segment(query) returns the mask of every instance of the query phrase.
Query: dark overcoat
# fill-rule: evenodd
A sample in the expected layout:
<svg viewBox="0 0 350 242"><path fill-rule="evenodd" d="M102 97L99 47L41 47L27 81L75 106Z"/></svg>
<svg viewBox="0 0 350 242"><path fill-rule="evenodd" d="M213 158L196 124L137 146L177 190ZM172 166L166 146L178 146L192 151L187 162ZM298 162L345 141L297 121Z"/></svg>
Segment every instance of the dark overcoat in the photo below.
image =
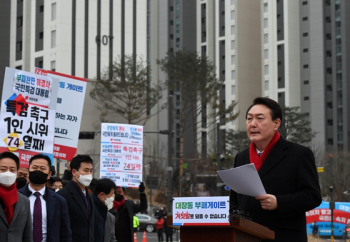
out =
<svg viewBox="0 0 350 242"><path fill-rule="evenodd" d="M306 225L306 212L318 206L322 201L317 171L313 154L309 148L287 141L281 137L267 156L258 173L260 177L267 194L271 194L276 196L278 209L271 211L262 209L260 202L253 197L239 194L231 190L230 197L230 212L237 207L249 213L253 221L258 223L267 227L275 232L275 241L284 242L307 242ZM249 152L249 148L237 154L235 161L234 167L245 165L250 163ZM265 242L271 240L261 240Z"/></svg>

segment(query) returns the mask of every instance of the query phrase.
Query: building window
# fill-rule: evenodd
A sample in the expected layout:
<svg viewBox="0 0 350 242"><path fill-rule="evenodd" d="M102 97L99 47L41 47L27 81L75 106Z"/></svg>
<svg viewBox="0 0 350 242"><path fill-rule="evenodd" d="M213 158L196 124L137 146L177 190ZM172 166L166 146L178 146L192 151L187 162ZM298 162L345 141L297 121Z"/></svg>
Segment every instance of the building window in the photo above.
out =
<svg viewBox="0 0 350 242"><path fill-rule="evenodd" d="M303 83L304 85L308 85L309 83L309 81L308 80L304 80Z"/></svg>
<svg viewBox="0 0 350 242"><path fill-rule="evenodd" d="M307 5L309 3L307 1L303 1L302 4L303 5Z"/></svg>
<svg viewBox="0 0 350 242"><path fill-rule="evenodd" d="M56 18L56 5L57 7L56 3L52 3L51 8L51 20L55 20Z"/></svg>
<svg viewBox="0 0 350 242"><path fill-rule="evenodd" d="M267 80L265 80L265 91L269 90L269 81Z"/></svg>
<svg viewBox="0 0 350 242"><path fill-rule="evenodd" d="M309 100L309 97L307 96L305 97L304 98L305 101Z"/></svg>
<svg viewBox="0 0 350 242"><path fill-rule="evenodd" d="M51 31L51 48L57 47L56 46L56 30L52 30L54 31Z"/></svg>
<svg viewBox="0 0 350 242"><path fill-rule="evenodd" d="M332 102L327 102L327 107L331 109L333 108Z"/></svg>
<svg viewBox="0 0 350 242"><path fill-rule="evenodd" d="M328 57L332 57L332 51L328 50L327 52L326 50L326 56Z"/></svg>
<svg viewBox="0 0 350 242"><path fill-rule="evenodd" d="M268 19L266 18L264 18L263 25L264 23L264 28L268 28Z"/></svg>
<svg viewBox="0 0 350 242"><path fill-rule="evenodd" d="M304 49L303 50L304 53L308 52L308 49L306 48Z"/></svg>
<svg viewBox="0 0 350 242"><path fill-rule="evenodd" d="M43 61L41 59L38 63L38 67L41 68L43 68Z"/></svg>
<svg viewBox="0 0 350 242"><path fill-rule="evenodd" d="M174 8L173 10L173 6L170 6L170 11L173 12Z"/></svg>
<svg viewBox="0 0 350 242"><path fill-rule="evenodd" d="M303 65L304 70L305 69L309 68L309 65Z"/></svg>
<svg viewBox="0 0 350 242"><path fill-rule="evenodd" d="M331 23L331 17L327 16L325 19L327 23Z"/></svg>
<svg viewBox="0 0 350 242"><path fill-rule="evenodd" d="M268 59L269 58L269 54L268 49L265 49L264 52L264 59Z"/></svg>
<svg viewBox="0 0 350 242"><path fill-rule="evenodd" d="M236 78L236 74L235 70L232 70L231 73L231 80L235 80Z"/></svg>
<svg viewBox="0 0 350 242"><path fill-rule="evenodd" d="M267 44L268 42L268 34L264 34L264 44Z"/></svg>
<svg viewBox="0 0 350 242"><path fill-rule="evenodd" d="M327 34L326 35L326 39L331 40L332 38L331 34L329 33Z"/></svg>
<svg viewBox="0 0 350 242"><path fill-rule="evenodd" d="M235 20L236 16L235 18L235 11L233 9L231 12L231 20Z"/></svg>
<svg viewBox="0 0 350 242"><path fill-rule="evenodd" d="M235 35L235 26L233 24L231 27L231 35Z"/></svg>
<svg viewBox="0 0 350 242"><path fill-rule="evenodd" d="M22 41L18 41L16 44L16 52L21 52L22 50Z"/></svg>
<svg viewBox="0 0 350 242"><path fill-rule="evenodd" d="M44 5L40 5L39 10L40 12L44 12Z"/></svg>
<svg viewBox="0 0 350 242"><path fill-rule="evenodd" d="M234 96L236 95L236 87L237 86L233 85L231 87L231 95Z"/></svg>
<svg viewBox="0 0 350 242"><path fill-rule="evenodd" d="M56 61L51 61L51 71L56 71Z"/></svg>
<svg viewBox="0 0 350 242"><path fill-rule="evenodd" d="M308 33L303 33L303 37L307 37L308 35Z"/></svg>
<svg viewBox="0 0 350 242"><path fill-rule="evenodd" d="M231 65L235 65L235 55L231 55Z"/></svg>
<svg viewBox="0 0 350 242"><path fill-rule="evenodd" d="M332 140L331 138L327 140L327 144L329 145L333 145L333 138Z"/></svg>
<svg viewBox="0 0 350 242"><path fill-rule="evenodd" d="M44 35L43 32L40 32L39 35L39 39L43 39Z"/></svg>
<svg viewBox="0 0 350 242"><path fill-rule="evenodd" d="M326 70L327 74L332 74L332 68L327 68Z"/></svg>
<svg viewBox="0 0 350 242"><path fill-rule="evenodd" d="M327 86L327 91L332 91L332 86L333 85L329 84Z"/></svg>
<svg viewBox="0 0 350 242"><path fill-rule="evenodd" d="M332 119L328 119L327 122L328 127L329 126L333 126L333 120Z"/></svg>
<svg viewBox="0 0 350 242"><path fill-rule="evenodd" d="M264 13L268 12L268 3L266 3L268 2L264 3Z"/></svg>
<svg viewBox="0 0 350 242"><path fill-rule="evenodd" d="M264 66L264 71L265 75L268 75L269 73L269 66L267 65Z"/></svg>
<svg viewBox="0 0 350 242"><path fill-rule="evenodd" d="M21 16L19 17L17 17L17 26L18 28L23 26L23 17Z"/></svg>
<svg viewBox="0 0 350 242"><path fill-rule="evenodd" d="M231 40L231 50L235 50L235 41L233 40Z"/></svg>
<svg viewBox="0 0 350 242"><path fill-rule="evenodd" d="M303 21L307 21L308 19L308 17L303 17L302 19Z"/></svg>

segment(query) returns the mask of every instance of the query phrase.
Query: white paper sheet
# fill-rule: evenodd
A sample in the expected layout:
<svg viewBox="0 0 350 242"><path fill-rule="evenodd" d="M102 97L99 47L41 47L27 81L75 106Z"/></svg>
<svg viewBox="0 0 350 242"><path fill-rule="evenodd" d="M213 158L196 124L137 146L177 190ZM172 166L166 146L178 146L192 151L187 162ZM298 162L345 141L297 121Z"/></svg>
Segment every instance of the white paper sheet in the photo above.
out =
<svg viewBox="0 0 350 242"><path fill-rule="evenodd" d="M226 170L222 170L217 172L219 176L220 176L224 183L237 193L250 196L255 197L266 194L265 190L255 167L254 164L249 164Z"/></svg>

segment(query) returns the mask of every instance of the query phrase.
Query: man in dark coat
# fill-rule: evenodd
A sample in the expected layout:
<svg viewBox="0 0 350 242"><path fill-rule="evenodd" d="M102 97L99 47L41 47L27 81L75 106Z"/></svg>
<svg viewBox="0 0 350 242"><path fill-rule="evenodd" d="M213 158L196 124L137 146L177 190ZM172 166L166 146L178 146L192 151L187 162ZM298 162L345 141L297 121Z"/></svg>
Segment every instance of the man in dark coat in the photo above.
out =
<svg viewBox="0 0 350 242"><path fill-rule="evenodd" d="M130 200L125 200L125 187L117 187L116 190L115 199L113 207L115 209L111 209L110 212L115 215L115 232L116 238L118 242L133 242L133 215L147 209L147 198L145 192L145 185L141 182L138 189L140 194L140 204L136 204Z"/></svg>
<svg viewBox="0 0 350 242"><path fill-rule="evenodd" d="M246 124L247 134L251 142L250 148L237 154L234 166L236 167L251 163L255 165L264 187L267 194L255 198L249 196L238 194L231 190L230 197L230 213L237 209L243 210L250 215L253 221L267 227L275 232L275 241L284 242L305 242L307 241L305 212L317 207L322 201L315 162L313 154L311 150L303 146L287 141L281 137L277 131L282 121L282 112L279 104L268 98L256 98L246 113Z"/></svg>
<svg viewBox="0 0 350 242"><path fill-rule="evenodd" d="M72 160L70 164L72 172L73 178L64 188L57 192L60 195L66 199L68 207L70 219L71 228L72 232L72 242L94 242L94 213L93 204L90 196L86 188L90 183L92 179L93 167L93 163L91 157L87 155L76 155Z"/></svg>
<svg viewBox="0 0 350 242"><path fill-rule="evenodd" d="M107 178L103 178L98 180L93 193L91 196L94 205L95 221L95 226L94 231L95 237L95 241L108 242L115 242L115 217L107 210L112 209L115 195L114 197L116 187L115 183L111 180Z"/></svg>
<svg viewBox="0 0 350 242"><path fill-rule="evenodd" d="M46 219L42 220L47 222L43 225L43 227L46 227L45 233L45 238L47 242L68 242L72 241L71 237L72 233L70 227L70 223L67 204L65 199L47 187L46 185L49 174L51 161L48 156L39 154L32 157L29 162L29 178L30 182L20 189L18 191L30 199L33 204L35 200L33 193L38 192L42 192L43 202L45 202L46 212ZM34 205L30 208L34 209ZM34 212L32 210L32 215Z"/></svg>

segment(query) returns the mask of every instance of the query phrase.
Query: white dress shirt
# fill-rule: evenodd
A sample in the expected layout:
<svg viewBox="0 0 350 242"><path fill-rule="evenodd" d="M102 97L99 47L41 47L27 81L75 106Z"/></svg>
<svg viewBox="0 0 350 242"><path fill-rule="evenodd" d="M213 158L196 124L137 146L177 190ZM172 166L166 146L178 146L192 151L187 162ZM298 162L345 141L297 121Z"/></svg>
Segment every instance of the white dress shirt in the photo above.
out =
<svg viewBox="0 0 350 242"><path fill-rule="evenodd" d="M47 215L46 202L43 197L43 196L45 193L45 188L47 187L45 187L38 191L41 195L40 198L41 202L42 214L42 232L43 238L42 242L46 242L47 240ZM36 198L36 197L34 194L36 191L31 188L30 184L29 182L28 188L32 193L29 197L30 202L30 206L32 222L33 222L33 215L34 205Z"/></svg>

